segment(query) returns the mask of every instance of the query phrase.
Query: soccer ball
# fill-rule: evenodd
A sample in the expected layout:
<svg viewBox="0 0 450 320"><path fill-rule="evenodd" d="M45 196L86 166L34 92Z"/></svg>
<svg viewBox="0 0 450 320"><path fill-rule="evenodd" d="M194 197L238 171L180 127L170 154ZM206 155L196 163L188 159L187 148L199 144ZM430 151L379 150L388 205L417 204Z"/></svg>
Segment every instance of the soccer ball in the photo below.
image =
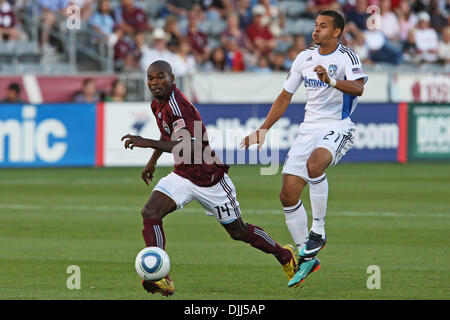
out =
<svg viewBox="0 0 450 320"><path fill-rule="evenodd" d="M168 254L162 249L158 247L146 247L139 252L136 257L135 262L135 268L137 273L142 279L146 280L155 281L159 280L163 278L169 273L170 267L170 260Z"/></svg>

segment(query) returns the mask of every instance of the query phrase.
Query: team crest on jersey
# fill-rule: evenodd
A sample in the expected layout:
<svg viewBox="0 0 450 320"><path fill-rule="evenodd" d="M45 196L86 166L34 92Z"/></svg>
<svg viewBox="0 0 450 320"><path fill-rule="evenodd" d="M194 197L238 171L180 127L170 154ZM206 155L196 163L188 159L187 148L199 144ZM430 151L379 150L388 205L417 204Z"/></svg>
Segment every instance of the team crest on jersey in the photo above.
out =
<svg viewBox="0 0 450 320"><path fill-rule="evenodd" d="M163 120L162 123L162 125L164 129L167 133L168 134L170 134L170 129L166 122Z"/></svg>
<svg viewBox="0 0 450 320"><path fill-rule="evenodd" d="M337 71L337 65L333 64L330 64L328 67L328 74L331 76L335 76Z"/></svg>

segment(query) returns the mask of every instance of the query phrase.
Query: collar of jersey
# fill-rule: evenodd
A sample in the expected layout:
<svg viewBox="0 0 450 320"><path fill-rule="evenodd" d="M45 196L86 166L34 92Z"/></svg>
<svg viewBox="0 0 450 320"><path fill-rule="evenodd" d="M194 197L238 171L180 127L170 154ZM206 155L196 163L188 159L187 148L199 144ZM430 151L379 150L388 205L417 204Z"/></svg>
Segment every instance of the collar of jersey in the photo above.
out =
<svg viewBox="0 0 450 320"><path fill-rule="evenodd" d="M332 54L336 52L339 48L341 45L339 42L335 50L332 52L328 54L320 54L320 50L319 52L320 47L319 46L318 51L319 55L323 56L327 56Z"/></svg>

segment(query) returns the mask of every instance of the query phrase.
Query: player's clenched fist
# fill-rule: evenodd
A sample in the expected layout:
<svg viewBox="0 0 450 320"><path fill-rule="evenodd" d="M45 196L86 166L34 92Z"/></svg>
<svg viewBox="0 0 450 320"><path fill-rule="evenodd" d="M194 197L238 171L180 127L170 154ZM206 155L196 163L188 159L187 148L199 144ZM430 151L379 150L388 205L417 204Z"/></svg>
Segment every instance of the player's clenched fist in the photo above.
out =
<svg viewBox="0 0 450 320"><path fill-rule="evenodd" d="M319 80L321 80L323 82L328 84L330 81L330 79L326 70L323 66L319 65L312 70L317 73Z"/></svg>
<svg viewBox="0 0 450 320"><path fill-rule="evenodd" d="M124 146L126 150L128 148L132 149L135 147L141 147L143 148L148 146L147 139L143 138L140 136L135 136L128 134L121 138L121 141L125 140Z"/></svg>

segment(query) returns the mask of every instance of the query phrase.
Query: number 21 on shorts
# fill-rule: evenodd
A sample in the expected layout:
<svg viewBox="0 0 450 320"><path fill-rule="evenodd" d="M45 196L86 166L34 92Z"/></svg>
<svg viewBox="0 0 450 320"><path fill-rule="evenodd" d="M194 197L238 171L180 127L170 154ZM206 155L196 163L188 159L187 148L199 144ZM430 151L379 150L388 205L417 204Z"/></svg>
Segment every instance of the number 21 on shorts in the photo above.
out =
<svg viewBox="0 0 450 320"><path fill-rule="evenodd" d="M335 132L335 131L330 130L332 131L330 131L324 136L323 140L334 140L334 142L337 142L339 139L341 135L338 133L336 133L337 138L334 138Z"/></svg>

